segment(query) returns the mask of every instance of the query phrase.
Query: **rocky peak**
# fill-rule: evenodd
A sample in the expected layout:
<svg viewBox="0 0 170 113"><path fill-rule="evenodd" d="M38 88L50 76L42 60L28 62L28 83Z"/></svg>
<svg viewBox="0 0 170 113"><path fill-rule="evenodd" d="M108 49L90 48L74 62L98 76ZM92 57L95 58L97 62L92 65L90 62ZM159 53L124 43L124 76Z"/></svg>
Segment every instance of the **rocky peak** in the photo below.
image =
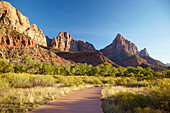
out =
<svg viewBox="0 0 170 113"><path fill-rule="evenodd" d="M29 19L27 17L23 16L21 12L17 9L12 6L9 2L4 1L0 1L0 22L1 22L9 26L15 30L21 33L28 35L30 37L38 44L46 46L47 45L46 43L46 39L41 29L36 26L35 24L31 25L30 26Z"/></svg>
<svg viewBox="0 0 170 113"><path fill-rule="evenodd" d="M116 37L115 36L115 40L123 40L125 38L120 34L118 33ZM113 41L114 41L114 40L113 39Z"/></svg>
<svg viewBox="0 0 170 113"><path fill-rule="evenodd" d="M87 42L85 43L81 40L76 40L72 39L69 33L67 32L60 32L58 36L52 39L51 46L52 47L57 49L61 51L69 51L73 52L84 51L95 51L95 49L93 45Z"/></svg>
<svg viewBox="0 0 170 113"><path fill-rule="evenodd" d="M149 54L146 48L145 48L139 52L139 56L144 57L149 56Z"/></svg>
<svg viewBox="0 0 170 113"><path fill-rule="evenodd" d="M138 50L135 44L130 42L130 41L124 38L121 34L117 34L116 38L114 39L112 44L115 46L115 49L123 49L127 52L131 53L132 55L137 54L138 54Z"/></svg>
<svg viewBox="0 0 170 113"><path fill-rule="evenodd" d="M52 39L51 46L52 47L57 49L61 51L69 51L70 50L70 46L71 36L70 37L69 33L65 32L60 32L58 36Z"/></svg>
<svg viewBox="0 0 170 113"><path fill-rule="evenodd" d="M103 49L100 50L103 54L107 56L108 55L113 53L114 52L116 54L118 54L122 51L124 51L131 54L131 55L138 54L138 50L134 43L132 43L126 39L120 34L117 34L116 38L114 39L112 43Z"/></svg>

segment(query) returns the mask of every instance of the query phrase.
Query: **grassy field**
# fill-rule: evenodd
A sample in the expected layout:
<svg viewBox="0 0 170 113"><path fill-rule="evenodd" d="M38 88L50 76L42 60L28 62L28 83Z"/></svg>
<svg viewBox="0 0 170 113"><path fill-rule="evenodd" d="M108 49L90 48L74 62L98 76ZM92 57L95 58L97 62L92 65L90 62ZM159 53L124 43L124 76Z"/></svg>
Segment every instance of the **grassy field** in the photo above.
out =
<svg viewBox="0 0 170 113"><path fill-rule="evenodd" d="M91 76L73 76L51 75L37 75L24 73L20 74L12 73L4 73L0 75L0 112L25 112L34 109L39 106L57 98L61 97L69 93L82 89L97 86L103 86L102 95L102 108L105 113L114 113L112 112L121 113L132 113L130 112L137 113L165 113L170 111L170 79L162 77L105 77L99 76L101 77Z"/></svg>

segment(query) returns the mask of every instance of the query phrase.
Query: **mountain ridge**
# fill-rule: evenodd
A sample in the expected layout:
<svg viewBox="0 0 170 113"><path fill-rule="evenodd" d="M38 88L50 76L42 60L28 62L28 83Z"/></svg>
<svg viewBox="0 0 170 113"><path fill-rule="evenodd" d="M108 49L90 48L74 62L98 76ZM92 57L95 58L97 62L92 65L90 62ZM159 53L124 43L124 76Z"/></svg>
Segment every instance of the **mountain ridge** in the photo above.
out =
<svg viewBox="0 0 170 113"><path fill-rule="evenodd" d="M83 54L79 52L89 52L89 54L93 54L97 51L93 45L92 43L81 41L83 40L74 40L70 35L68 32L60 32L56 38L55 36L52 40L47 36L45 37L41 29L34 24L30 25L28 17L23 16L20 11L12 6L9 2L4 1L0 1L0 12L0 22L8 26L15 31L20 32L18 33L25 34L20 36L19 34L15 35L15 37L11 37L7 34L4 36L1 35L2 38L0 43L4 46L6 44L9 46L13 46L18 45L18 47L25 47L34 46L33 42L35 42L37 47L37 45L41 45L46 47L51 47L58 50L58 51L73 52L78 52L76 55L79 56L78 54ZM98 55L103 57L100 59L106 59L103 55L105 56L113 62L121 66L125 66L125 67L129 66L133 66L135 67L141 65L142 63L146 63L158 66L167 66L161 62L150 57L148 52L146 48L140 51L138 51L138 49L136 45L130 41L124 38L121 34L117 34L117 35L110 45L109 45L104 48L98 51L104 54L100 55L102 54ZM7 33L8 31L9 30L4 31ZM111 61L107 60L105 60L109 62ZM88 58L88 56L84 58ZM94 59L95 61L95 57L93 57Z"/></svg>
<svg viewBox="0 0 170 113"><path fill-rule="evenodd" d="M119 65L127 67L128 66L133 66L135 67L141 65L143 63L147 63L158 66L167 66L161 62L150 57L148 51L147 53L147 49L145 47L143 50L139 51L138 50L137 46L135 44L128 40L124 38L121 34L117 34L117 35L114 40L113 40L111 44L110 44L104 48L99 50L101 51L99 52L102 52L104 56L108 57L110 59L114 62L118 64Z"/></svg>

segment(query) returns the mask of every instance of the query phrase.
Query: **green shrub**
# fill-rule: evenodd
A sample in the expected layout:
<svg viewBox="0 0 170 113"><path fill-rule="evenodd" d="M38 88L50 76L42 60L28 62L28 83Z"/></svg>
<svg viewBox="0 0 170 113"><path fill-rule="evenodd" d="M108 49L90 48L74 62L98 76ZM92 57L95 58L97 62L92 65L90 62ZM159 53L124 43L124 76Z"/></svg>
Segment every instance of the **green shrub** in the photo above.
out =
<svg viewBox="0 0 170 113"><path fill-rule="evenodd" d="M113 85L113 86L116 85L116 84L113 78L108 78L107 81L107 83Z"/></svg>
<svg viewBox="0 0 170 113"><path fill-rule="evenodd" d="M115 78L114 80L116 85L127 85L127 81L126 78Z"/></svg>
<svg viewBox="0 0 170 113"><path fill-rule="evenodd" d="M85 83L94 84L102 84L102 82L99 78L95 77L88 77L85 79L84 80Z"/></svg>
<svg viewBox="0 0 170 113"><path fill-rule="evenodd" d="M144 108L142 109L141 107L137 107L136 109L135 107L135 113L162 113L162 111L158 109L159 110L155 110L149 107ZM164 112L163 111L163 113L164 113Z"/></svg>
<svg viewBox="0 0 170 113"><path fill-rule="evenodd" d="M137 107L143 108L147 107L147 106L149 103L149 98L145 96L142 94L135 94L131 92L120 92L118 93L113 96L114 100L115 101L113 102L118 104L118 109L126 112L127 111L132 111L134 112Z"/></svg>
<svg viewBox="0 0 170 113"><path fill-rule="evenodd" d="M48 86L53 86L53 85L55 81L55 80L52 76L48 75L40 75L36 76L36 75L32 77L31 76L30 81L32 81L34 87L37 86L47 87Z"/></svg>
<svg viewBox="0 0 170 113"><path fill-rule="evenodd" d="M136 79L128 79L127 86L132 87L144 87L149 85L149 82L145 80L141 81L137 81Z"/></svg>
<svg viewBox="0 0 170 113"><path fill-rule="evenodd" d="M76 85L77 86L81 84L83 84L83 79L78 77L72 77L66 76L68 77L62 76L57 76L58 81L57 79L58 82L63 84L65 86L72 86Z"/></svg>
<svg viewBox="0 0 170 113"><path fill-rule="evenodd" d="M153 107L158 108L166 111L170 111L170 79L167 78L163 78L165 79L160 80L156 86L152 86L148 88L150 99L151 97L152 102L152 106L155 106Z"/></svg>

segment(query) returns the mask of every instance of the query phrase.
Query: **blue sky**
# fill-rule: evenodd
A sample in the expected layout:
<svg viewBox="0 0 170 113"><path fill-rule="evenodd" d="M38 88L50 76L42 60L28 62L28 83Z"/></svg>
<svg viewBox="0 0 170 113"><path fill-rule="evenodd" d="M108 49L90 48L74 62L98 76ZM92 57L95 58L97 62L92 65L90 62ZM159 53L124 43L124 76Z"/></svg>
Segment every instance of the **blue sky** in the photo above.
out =
<svg viewBox="0 0 170 113"><path fill-rule="evenodd" d="M72 38L79 40L87 41L93 44L97 49L101 49L111 43L117 34L117 33L121 33L125 38L136 44L139 50L140 50L146 47L151 57L160 60L165 63L170 62L170 0L5 0L12 4L15 7L21 11L21 13L29 18L31 24L35 23L39 27L42 29L43 33L51 38L56 37L59 32L63 32L65 31L69 32Z"/></svg>

